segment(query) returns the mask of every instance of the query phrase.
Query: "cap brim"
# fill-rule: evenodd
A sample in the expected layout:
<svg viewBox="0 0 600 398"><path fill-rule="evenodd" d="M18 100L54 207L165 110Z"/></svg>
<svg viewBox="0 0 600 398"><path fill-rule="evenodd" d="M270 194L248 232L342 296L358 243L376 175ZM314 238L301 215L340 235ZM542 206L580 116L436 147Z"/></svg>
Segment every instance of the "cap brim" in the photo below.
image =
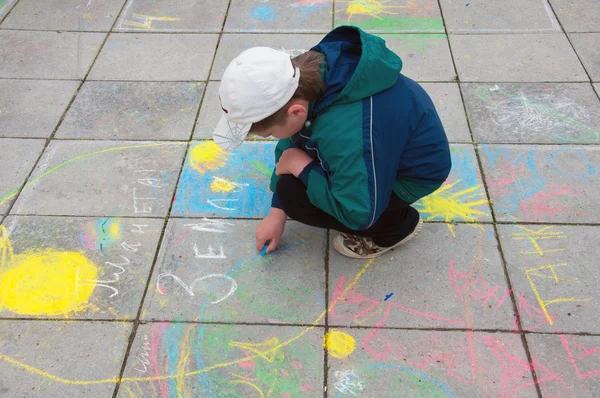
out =
<svg viewBox="0 0 600 398"><path fill-rule="evenodd" d="M242 124L236 124L231 122L223 115L220 120L215 129L213 135L214 142L220 147L225 150L231 150L237 148L245 140L252 125L252 123Z"/></svg>

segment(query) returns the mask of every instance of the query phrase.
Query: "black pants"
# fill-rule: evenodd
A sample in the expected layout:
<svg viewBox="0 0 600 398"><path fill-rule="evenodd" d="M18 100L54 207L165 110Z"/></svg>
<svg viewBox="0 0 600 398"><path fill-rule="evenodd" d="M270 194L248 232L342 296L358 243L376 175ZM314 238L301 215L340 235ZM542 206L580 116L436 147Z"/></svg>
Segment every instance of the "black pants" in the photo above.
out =
<svg viewBox="0 0 600 398"><path fill-rule="evenodd" d="M280 206L287 216L296 221L315 227L326 228L361 236L370 237L378 246L385 247L392 246L410 234L418 224L419 213L406 202L399 198L396 194L392 193L388 206L377 221L368 229L357 231L348 228L335 218L313 205L308 198L304 184L298 179L291 175L282 175L279 180L276 189Z"/></svg>

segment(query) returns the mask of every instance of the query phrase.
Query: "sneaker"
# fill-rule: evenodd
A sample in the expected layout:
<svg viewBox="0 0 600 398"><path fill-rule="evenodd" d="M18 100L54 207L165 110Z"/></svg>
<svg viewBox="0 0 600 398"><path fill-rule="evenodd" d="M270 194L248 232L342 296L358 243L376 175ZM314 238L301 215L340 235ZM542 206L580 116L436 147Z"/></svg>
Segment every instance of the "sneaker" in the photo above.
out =
<svg viewBox="0 0 600 398"><path fill-rule="evenodd" d="M334 238L333 243L334 248L341 254L348 257L361 259L368 258L374 258L379 256L407 242L420 233L423 223L420 217L414 230L406 237L394 245L389 247L381 247L375 244L371 238L358 236L346 233L340 233Z"/></svg>

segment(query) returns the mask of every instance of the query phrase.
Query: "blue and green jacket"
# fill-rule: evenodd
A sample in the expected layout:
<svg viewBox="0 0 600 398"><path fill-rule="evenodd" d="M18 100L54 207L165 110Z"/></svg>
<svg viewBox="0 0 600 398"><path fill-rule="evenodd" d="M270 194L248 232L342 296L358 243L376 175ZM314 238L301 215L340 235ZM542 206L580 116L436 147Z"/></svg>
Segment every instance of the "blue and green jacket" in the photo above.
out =
<svg viewBox="0 0 600 398"><path fill-rule="evenodd" d="M327 34L320 43L311 49L323 53L327 62L324 73L325 91L311 107L309 118L310 125L291 137L278 142L275 152L277 162L285 149L294 147L304 149L314 160L298 175L307 188L307 193L311 203L337 219L349 228L355 230L367 229L376 222L388 205L392 191L407 202L412 202L434 191L446 180L451 168L450 150L444 129L430 97L417 83L401 74L402 61L396 54L387 48L383 39L351 26L342 26ZM273 194L272 207L279 207L276 191L278 177L273 170L270 187Z"/></svg>

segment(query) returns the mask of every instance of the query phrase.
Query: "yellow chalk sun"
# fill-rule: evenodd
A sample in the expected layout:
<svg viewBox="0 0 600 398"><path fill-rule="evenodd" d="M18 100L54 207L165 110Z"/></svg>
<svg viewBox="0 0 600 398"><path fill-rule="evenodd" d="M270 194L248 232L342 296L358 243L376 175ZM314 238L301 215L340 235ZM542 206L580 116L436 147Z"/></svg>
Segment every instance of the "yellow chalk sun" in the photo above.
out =
<svg viewBox="0 0 600 398"><path fill-rule="evenodd" d="M212 183L211 181L210 187L213 192L225 192L227 193L232 191L236 186L235 184L226 179L217 177L214 177Z"/></svg>
<svg viewBox="0 0 600 398"><path fill-rule="evenodd" d="M189 161L192 168L202 174L207 171L214 170L224 165L227 160L227 152L223 151L219 146L212 141L202 141L194 146L191 150Z"/></svg>
<svg viewBox="0 0 600 398"><path fill-rule="evenodd" d="M380 1L374 0L353 0L349 1L345 1L349 3L345 11L348 15L348 23L354 15L360 15L369 16L378 19L382 19L380 15L383 14L396 14L392 12L386 10L388 9L399 8L408 8L408 6L385 6L384 4L389 2L389 0Z"/></svg>
<svg viewBox="0 0 600 398"><path fill-rule="evenodd" d="M14 254L5 228L0 225L0 310L5 308L12 312L23 315L64 315L68 313L85 309L88 300L95 287L92 282L97 279L97 266L80 253L76 252L58 251L51 249L40 251L32 251L20 254Z"/></svg>
<svg viewBox="0 0 600 398"><path fill-rule="evenodd" d="M332 331L325 334L324 346L333 357L338 358L344 358L350 355L354 351L355 347L355 342L354 338L350 335L346 333L338 331Z"/></svg>
<svg viewBox="0 0 600 398"><path fill-rule="evenodd" d="M451 222L457 220L472 222L477 221L478 217L486 215L485 211L476 208L490 202L486 199L478 199L486 196L480 185L473 186L461 191L454 193L447 192L460 182L460 179L452 183L444 185L439 189L433 193L421 199L422 207L420 210L422 214L430 214L425 220L431 220L437 217L445 220L454 237L454 231Z"/></svg>

